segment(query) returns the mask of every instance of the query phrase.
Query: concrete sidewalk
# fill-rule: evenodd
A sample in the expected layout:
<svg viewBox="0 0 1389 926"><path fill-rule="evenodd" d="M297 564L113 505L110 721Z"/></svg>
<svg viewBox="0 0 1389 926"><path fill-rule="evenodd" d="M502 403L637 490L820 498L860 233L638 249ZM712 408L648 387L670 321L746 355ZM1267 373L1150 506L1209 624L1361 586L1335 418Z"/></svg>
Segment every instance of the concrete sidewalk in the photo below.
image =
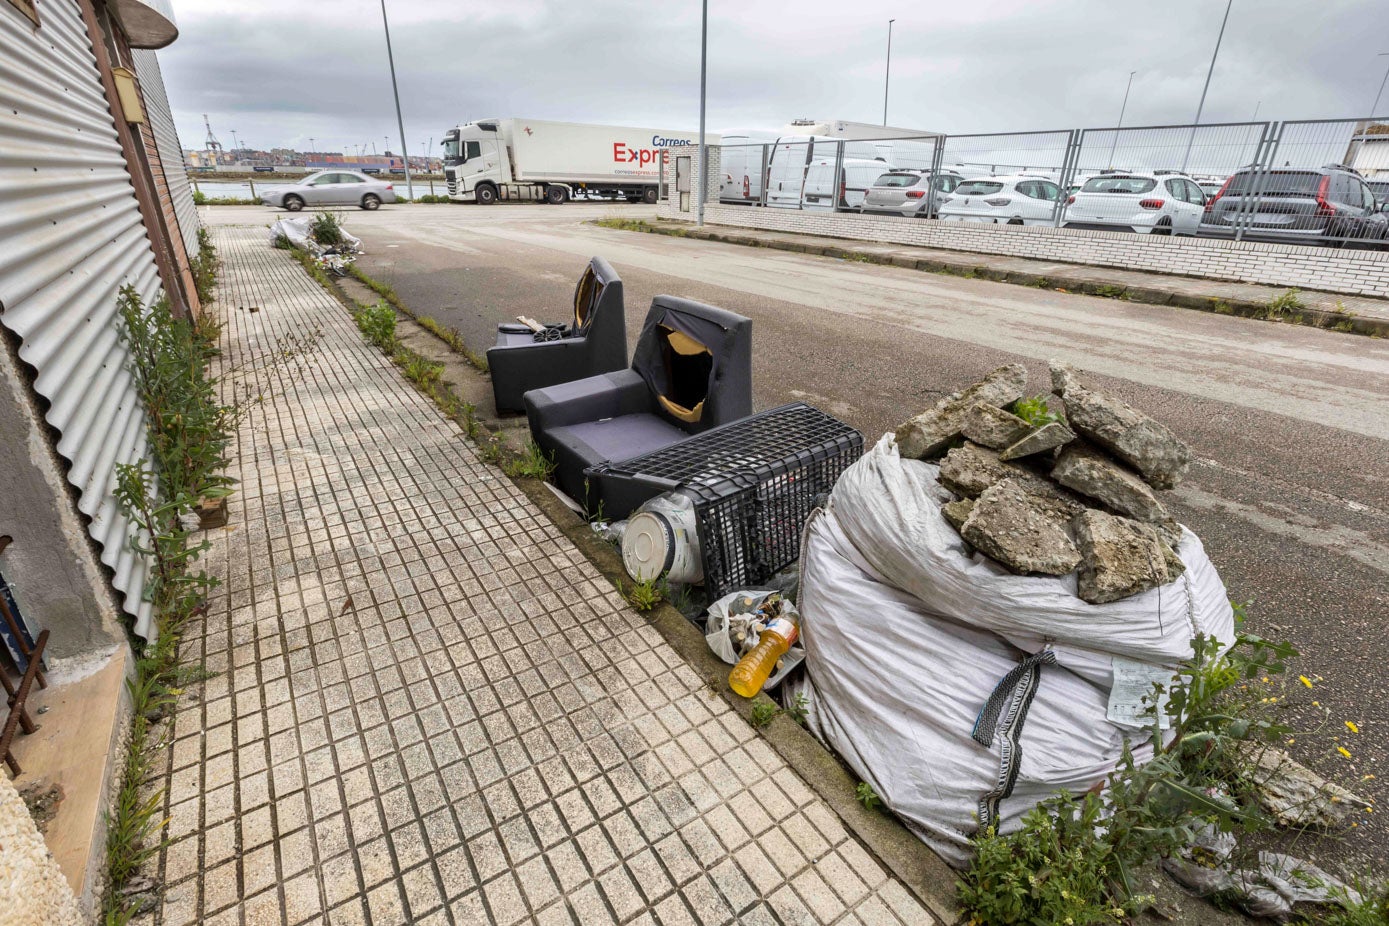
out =
<svg viewBox="0 0 1389 926"><path fill-rule="evenodd" d="M1288 293L1290 288L1025 258L719 225L694 226L691 222L657 219L632 228L641 231L897 266L907 268L1120 299L1135 302L1262 318L1270 303ZM1297 300L1303 306L1279 320L1382 337L1389 336L1389 301L1361 296L1298 289Z"/></svg>
<svg viewBox="0 0 1389 926"><path fill-rule="evenodd" d="M932 923L928 912L857 843L823 801L705 684L504 475L478 460L465 436L362 340L348 314L256 227L215 230L224 268L216 305L226 320L223 363L232 373L225 397L258 396L240 425L231 472L239 481L226 528L211 532L207 569L222 578L204 625L189 632L184 661L217 673L180 697L164 772L170 840L155 874L167 887L161 907L139 921L160 926L286 924L730 923ZM297 362L271 361L292 334L317 341Z"/></svg>

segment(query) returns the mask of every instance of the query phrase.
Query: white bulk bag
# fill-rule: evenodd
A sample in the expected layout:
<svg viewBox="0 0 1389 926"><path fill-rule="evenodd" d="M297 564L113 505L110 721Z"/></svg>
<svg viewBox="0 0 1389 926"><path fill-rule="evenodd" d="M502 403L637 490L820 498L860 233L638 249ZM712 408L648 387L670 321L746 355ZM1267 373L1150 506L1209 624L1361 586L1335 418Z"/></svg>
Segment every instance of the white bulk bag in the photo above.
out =
<svg viewBox="0 0 1389 926"><path fill-rule="evenodd" d="M802 541L801 627L809 671L789 693L807 696L807 725L877 791L889 808L951 864L963 867L970 857L969 839L983 823L996 822L1001 833L1018 830L1023 813L1061 788L1079 794L1102 783L1121 760L1125 732L1106 720L1106 695L1060 666L1044 665L1007 686L999 685L1026 655L995 635L931 615L917 599L884 583L849 544L832 509L813 514ZM996 690L1000 689L996 726L987 748L971 736ZM1134 747L1139 762L1151 758L1150 748Z"/></svg>
<svg viewBox="0 0 1389 926"><path fill-rule="evenodd" d="M839 477L830 502L846 537L866 562L892 586L910 593L935 614L1000 634L1031 653L1050 643L1060 662L1106 688L1109 656L1172 665L1191 655L1190 641L1199 631L1228 645L1234 639L1233 614L1224 586L1197 537L1185 529L1177 552L1187 572L1172 583L1115 602L1093 605L1078 598L1076 573L1060 577L1017 576L987 557L972 550L941 514L940 507L955 497L938 483L938 465L899 457L894 436L889 434Z"/></svg>

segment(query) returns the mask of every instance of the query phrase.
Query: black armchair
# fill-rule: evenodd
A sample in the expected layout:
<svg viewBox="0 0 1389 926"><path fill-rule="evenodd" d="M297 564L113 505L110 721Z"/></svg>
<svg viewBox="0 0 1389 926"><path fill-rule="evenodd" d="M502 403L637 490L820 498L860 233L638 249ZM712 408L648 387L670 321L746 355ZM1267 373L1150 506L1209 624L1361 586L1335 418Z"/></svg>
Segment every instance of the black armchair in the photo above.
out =
<svg viewBox="0 0 1389 926"><path fill-rule="evenodd" d="M541 340L527 325L511 323L499 325L496 344L487 353L497 412L524 412L523 396L526 391L622 369L626 366L626 328L622 281L605 260L594 256L576 286L572 324L547 326L549 340Z"/></svg>
<svg viewBox="0 0 1389 926"><path fill-rule="evenodd" d="M645 320L629 369L531 391L523 397L534 442L556 462L555 479L561 489L593 512L601 502L605 517L621 518L653 494L652 490L619 485L585 471L597 464L634 458L680 441L691 435L751 414L751 320L728 311L664 294L655 298Z"/></svg>

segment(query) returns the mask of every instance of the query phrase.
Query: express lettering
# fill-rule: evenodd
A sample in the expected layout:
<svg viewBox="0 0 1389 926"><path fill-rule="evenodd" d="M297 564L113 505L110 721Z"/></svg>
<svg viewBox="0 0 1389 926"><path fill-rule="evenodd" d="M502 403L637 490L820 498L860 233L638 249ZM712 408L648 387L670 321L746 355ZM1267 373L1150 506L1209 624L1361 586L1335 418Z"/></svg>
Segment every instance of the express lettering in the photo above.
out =
<svg viewBox="0 0 1389 926"><path fill-rule="evenodd" d="M658 152L649 148L628 148L624 142L615 142L613 146L613 155L615 163L633 163L639 166L647 166L657 163L659 156Z"/></svg>

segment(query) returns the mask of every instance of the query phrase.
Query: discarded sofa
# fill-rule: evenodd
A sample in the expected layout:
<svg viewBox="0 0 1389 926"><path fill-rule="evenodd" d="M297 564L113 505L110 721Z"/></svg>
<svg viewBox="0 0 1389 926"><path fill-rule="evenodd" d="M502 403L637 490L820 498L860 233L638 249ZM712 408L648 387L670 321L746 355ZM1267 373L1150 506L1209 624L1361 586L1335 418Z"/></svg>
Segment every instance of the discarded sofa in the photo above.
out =
<svg viewBox="0 0 1389 926"><path fill-rule="evenodd" d="M555 479L560 489L595 513L601 503L605 518L623 518L650 494L634 495L585 472L597 464L634 458L676 443L690 436L751 414L751 321L730 311L663 294L653 299L633 355L631 368L526 392L524 399L530 430L537 445L555 460Z"/></svg>
<svg viewBox="0 0 1389 926"><path fill-rule="evenodd" d="M610 265L600 257L593 257L576 285L573 302L573 319L570 325L547 325L541 334L521 322L498 325L496 345L487 351L496 408L500 412L524 412L523 394L528 391L623 369L627 363L626 323L622 281Z"/></svg>

